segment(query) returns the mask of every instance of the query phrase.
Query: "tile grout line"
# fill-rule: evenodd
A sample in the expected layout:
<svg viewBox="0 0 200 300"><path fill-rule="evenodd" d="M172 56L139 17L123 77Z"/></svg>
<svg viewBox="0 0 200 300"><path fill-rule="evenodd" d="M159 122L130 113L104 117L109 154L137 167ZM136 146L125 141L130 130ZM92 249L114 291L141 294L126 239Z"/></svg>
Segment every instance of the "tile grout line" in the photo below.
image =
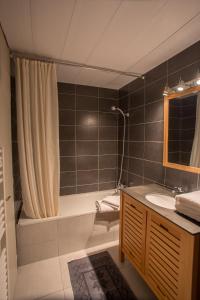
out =
<svg viewBox="0 0 200 300"><path fill-rule="evenodd" d="M144 185L145 181L145 169L144 165L145 159L145 144L146 128L146 81L144 77L144 123L145 121L144 128L144 135L143 150L143 157L142 172L142 182Z"/></svg>
<svg viewBox="0 0 200 300"><path fill-rule="evenodd" d="M76 171L75 180L75 186L76 186L75 191L77 194L77 184L78 180L77 175L78 177L77 164L77 146L76 131L76 120L77 122L76 114L77 98L77 85L75 85L75 127L74 125L75 129L75 134L74 132L75 136L75 173Z"/></svg>
<svg viewBox="0 0 200 300"><path fill-rule="evenodd" d="M99 152L100 152L99 150L100 146L99 137L100 133L99 132L100 122L99 118L100 102L99 93L100 95L100 90L98 87L98 179L97 177L98 183L98 192L100 188L99 177L100 179L100 173L99 169L100 165L100 161Z"/></svg>

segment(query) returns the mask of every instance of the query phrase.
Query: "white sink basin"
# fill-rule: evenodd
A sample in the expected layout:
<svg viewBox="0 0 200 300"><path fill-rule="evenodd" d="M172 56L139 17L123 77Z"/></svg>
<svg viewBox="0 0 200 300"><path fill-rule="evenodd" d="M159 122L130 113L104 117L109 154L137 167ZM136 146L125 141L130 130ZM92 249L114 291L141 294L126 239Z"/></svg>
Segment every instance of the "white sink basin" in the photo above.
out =
<svg viewBox="0 0 200 300"><path fill-rule="evenodd" d="M161 194L156 194L158 193L153 194L153 193L151 194L147 194L145 197L147 200L156 205L164 208L175 210L175 199L173 197Z"/></svg>

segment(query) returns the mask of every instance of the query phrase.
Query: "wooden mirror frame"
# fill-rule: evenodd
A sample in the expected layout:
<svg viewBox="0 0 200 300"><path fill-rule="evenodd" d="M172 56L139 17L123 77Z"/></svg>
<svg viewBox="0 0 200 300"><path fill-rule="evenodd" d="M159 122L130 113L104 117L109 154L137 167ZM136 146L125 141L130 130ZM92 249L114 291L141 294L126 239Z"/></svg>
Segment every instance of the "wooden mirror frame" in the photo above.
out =
<svg viewBox="0 0 200 300"><path fill-rule="evenodd" d="M180 92L174 93L164 97L164 136L163 155L163 165L166 167L195 173L200 173L200 168L196 167L188 166L174 163L170 163L168 160L168 141L169 121L169 102L174 99L177 98L184 96L200 91L200 86L195 86L186 89L182 92Z"/></svg>

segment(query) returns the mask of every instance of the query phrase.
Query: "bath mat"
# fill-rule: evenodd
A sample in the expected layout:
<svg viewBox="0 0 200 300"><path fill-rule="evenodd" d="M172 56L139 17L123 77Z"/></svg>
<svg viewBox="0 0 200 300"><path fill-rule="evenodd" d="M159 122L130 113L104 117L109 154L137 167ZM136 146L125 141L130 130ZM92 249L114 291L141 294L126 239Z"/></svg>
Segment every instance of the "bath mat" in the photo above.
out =
<svg viewBox="0 0 200 300"><path fill-rule="evenodd" d="M106 251L96 254L69 262L68 264L71 282L75 300L137 300L132 291L125 280L108 252Z"/></svg>

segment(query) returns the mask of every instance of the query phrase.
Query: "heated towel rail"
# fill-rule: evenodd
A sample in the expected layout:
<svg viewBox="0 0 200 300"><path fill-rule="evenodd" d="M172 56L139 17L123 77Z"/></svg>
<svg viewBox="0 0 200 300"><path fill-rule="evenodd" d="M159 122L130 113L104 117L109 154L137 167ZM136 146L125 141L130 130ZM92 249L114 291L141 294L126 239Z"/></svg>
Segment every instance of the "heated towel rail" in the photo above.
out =
<svg viewBox="0 0 200 300"><path fill-rule="evenodd" d="M7 300L8 298L8 276L7 261L6 240L6 226L5 217L6 219L5 212L5 205L4 192L3 171L3 150L0 146L0 300Z"/></svg>

